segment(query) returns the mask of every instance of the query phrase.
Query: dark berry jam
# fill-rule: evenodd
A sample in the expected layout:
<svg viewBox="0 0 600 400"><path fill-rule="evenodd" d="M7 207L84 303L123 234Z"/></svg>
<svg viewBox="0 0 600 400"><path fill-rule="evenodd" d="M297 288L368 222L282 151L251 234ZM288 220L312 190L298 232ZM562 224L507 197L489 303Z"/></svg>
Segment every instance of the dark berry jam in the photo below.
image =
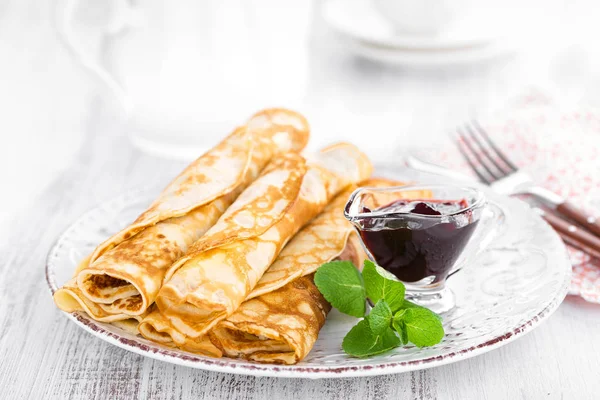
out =
<svg viewBox="0 0 600 400"><path fill-rule="evenodd" d="M371 211L364 206L362 213L374 212L378 214L364 220L360 232L363 242L379 265L395 275L404 282L416 282L431 276L435 277L431 283L436 283L445 279L475 230L478 221L473 221L469 210L449 218L430 218L426 216L441 216L455 214L469 206L465 200L456 201L424 200L399 200Z"/></svg>

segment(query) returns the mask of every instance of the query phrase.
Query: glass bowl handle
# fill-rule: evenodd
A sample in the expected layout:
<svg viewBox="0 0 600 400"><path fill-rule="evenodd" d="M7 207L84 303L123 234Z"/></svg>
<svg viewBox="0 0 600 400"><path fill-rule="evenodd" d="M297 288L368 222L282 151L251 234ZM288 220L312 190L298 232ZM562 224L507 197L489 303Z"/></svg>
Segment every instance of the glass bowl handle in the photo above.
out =
<svg viewBox="0 0 600 400"><path fill-rule="evenodd" d="M498 234L498 232L504 218L504 214L499 206L491 202L487 202L484 207L481 214L478 225L472 237L451 271L447 276L450 277L461 269L466 264L477 258L489 245Z"/></svg>

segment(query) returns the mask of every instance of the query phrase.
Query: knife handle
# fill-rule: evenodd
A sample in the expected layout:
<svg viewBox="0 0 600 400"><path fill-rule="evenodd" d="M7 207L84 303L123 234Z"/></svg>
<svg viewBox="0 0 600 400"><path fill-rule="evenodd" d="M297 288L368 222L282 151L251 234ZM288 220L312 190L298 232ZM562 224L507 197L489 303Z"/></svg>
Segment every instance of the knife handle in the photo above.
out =
<svg viewBox="0 0 600 400"><path fill-rule="evenodd" d="M578 223L584 228L599 237L600 237L600 219L593 216L587 213L578 207L574 203L566 201L556 206L556 211L562 215L573 220Z"/></svg>
<svg viewBox="0 0 600 400"><path fill-rule="evenodd" d="M549 212L543 212L542 216L557 232L565 242L582 250L592 256L600 259L600 237L596 236L574 224L571 223Z"/></svg>

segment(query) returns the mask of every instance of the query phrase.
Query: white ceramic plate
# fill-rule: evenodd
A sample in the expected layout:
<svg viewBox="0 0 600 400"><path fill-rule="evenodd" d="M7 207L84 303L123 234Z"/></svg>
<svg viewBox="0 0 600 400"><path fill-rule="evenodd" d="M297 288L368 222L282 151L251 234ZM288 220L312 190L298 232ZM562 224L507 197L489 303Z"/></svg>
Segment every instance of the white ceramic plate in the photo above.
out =
<svg viewBox="0 0 600 400"><path fill-rule="evenodd" d="M452 363L478 355L502 346L532 330L553 313L565 297L570 280L571 267L563 244L553 230L521 202L488 192L488 198L501 208L503 217L497 222L502 225L492 245L476 260L451 278L447 284L455 292L457 307L449 313L444 315L445 339L435 347L420 349L413 347L398 348L386 354L366 359L357 359L346 356L341 349L342 338L357 320L333 311L329 316L314 348L304 361L295 366L268 365L226 358L213 359L162 346L128 333L112 325L96 322L83 313L65 314L78 326L103 340L130 351L159 360L205 370L261 376L309 378L368 376L410 371ZM52 293L71 277L79 261L104 239L130 222L155 198L157 190L130 193L105 203L89 211L72 224L58 239L48 255L46 270L47 282Z"/></svg>

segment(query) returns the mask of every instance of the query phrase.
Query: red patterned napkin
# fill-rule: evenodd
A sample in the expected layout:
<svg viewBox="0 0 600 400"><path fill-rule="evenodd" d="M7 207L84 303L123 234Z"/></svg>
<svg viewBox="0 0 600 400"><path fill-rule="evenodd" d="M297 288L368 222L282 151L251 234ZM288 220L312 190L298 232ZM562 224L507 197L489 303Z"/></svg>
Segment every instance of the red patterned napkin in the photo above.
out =
<svg viewBox="0 0 600 400"><path fill-rule="evenodd" d="M520 168L532 175L535 181L549 189L558 193L598 216L600 212L600 111L584 110L567 111L549 103L545 98L534 94L521 99L516 106L494 117L480 120L481 125L486 129L494 140ZM591 258L581 251L568 247L573 266L573 273L570 294L577 295L590 302L600 303L600 260ZM433 161L431 153L417 152L420 158L472 174L470 169L454 145L449 145Z"/></svg>

